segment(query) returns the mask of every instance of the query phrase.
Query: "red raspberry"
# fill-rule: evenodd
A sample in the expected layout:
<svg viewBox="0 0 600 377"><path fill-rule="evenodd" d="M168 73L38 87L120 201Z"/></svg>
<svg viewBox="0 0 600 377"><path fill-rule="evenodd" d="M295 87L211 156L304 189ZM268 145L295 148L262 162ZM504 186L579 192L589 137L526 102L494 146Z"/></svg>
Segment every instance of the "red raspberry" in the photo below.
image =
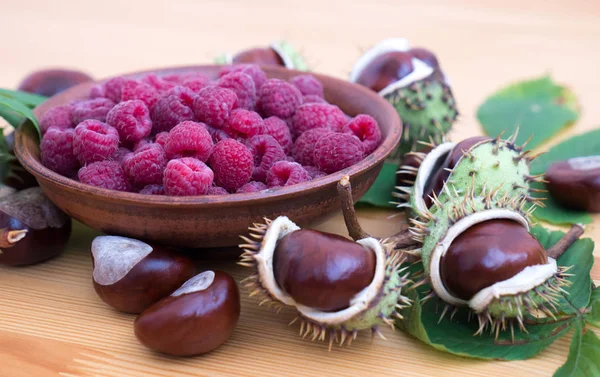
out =
<svg viewBox="0 0 600 377"><path fill-rule="evenodd" d="M144 186L150 184L158 184L162 183L164 171L167 163L167 159L164 151L162 147L156 143L152 143L144 146L126 157L123 162L123 168L131 181L138 186Z"/></svg>
<svg viewBox="0 0 600 377"><path fill-rule="evenodd" d="M196 75L198 76L190 77L188 78L183 81L182 86L186 87L193 91L195 93L199 94L201 90L210 85L211 83L210 79L208 77L200 75Z"/></svg>
<svg viewBox="0 0 600 377"><path fill-rule="evenodd" d="M236 93L228 89L209 86L200 91L193 104L194 112L199 121L203 122L213 127L221 128L230 116L230 112L236 107L237 99Z"/></svg>
<svg viewBox="0 0 600 377"><path fill-rule="evenodd" d="M90 99L102 98L106 98L105 87L101 84L99 84L94 86L90 89L89 98Z"/></svg>
<svg viewBox="0 0 600 377"><path fill-rule="evenodd" d="M119 136L117 130L105 123L95 120L87 120L80 123L74 130L73 147L73 154L77 157L81 164L86 164L98 161L102 161L107 159L114 155L119 146Z"/></svg>
<svg viewBox="0 0 600 377"><path fill-rule="evenodd" d="M241 187L235 192L238 193L246 193L259 192L267 189L267 187L264 183L255 181L252 181L247 183Z"/></svg>
<svg viewBox="0 0 600 377"><path fill-rule="evenodd" d="M194 116L192 108L194 100L197 96L193 91L185 87L177 86L167 91L157 102L154 107L152 112L153 132L157 133L165 131L169 131L178 124L184 121L193 120Z"/></svg>
<svg viewBox="0 0 600 377"><path fill-rule="evenodd" d="M303 166L303 167L309 174L312 180L313 179L319 178L327 175L328 174L318 169L317 167L313 166Z"/></svg>
<svg viewBox="0 0 600 377"><path fill-rule="evenodd" d="M115 161L98 161L100 162L95 162L81 168L78 173L78 177L81 182L93 186L112 190L123 191L131 191L131 187L126 175L119 163Z"/></svg>
<svg viewBox="0 0 600 377"><path fill-rule="evenodd" d="M169 161L165 170L163 184L167 195L186 196L205 195L213 182L214 175L212 170L203 162L191 157L183 158Z"/></svg>
<svg viewBox="0 0 600 377"><path fill-rule="evenodd" d="M63 129L72 128L74 125L72 118L72 105L60 105L62 106L57 106L50 109L43 114L39 121L42 135L51 127L55 127Z"/></svg>
<svg viewBox="0 0 600 377"><path fill-rule="evenodd" d="M274 163L281 160L285 160L286 155L283 149L273 137L269 135L258 135L249 139L246 144L253 156L254 162L254 167L252 175L252 178L257 181L265 181L267 173Z"/></svg>
<svg viewBox="0 0 600 377"><path fill-rule="evenodd" d="M151 195L166 195L164 187L162 184L151 184L146 186L139 191L140 194Z"/></svg>
<svg viewBox="0 0 600 377"><path fill-rule="evenodd" d="M133 150L131 151L135 151L143 147L144 146L149 144L152 143L152 139L148 137L143 139L142 139L134 143L131 149Z"/></svg>
<svg viewBox="0 0 600 377"><path fill-rule="evenodd" d="M238 139L244 139L259 135L264 133L264 124L263 120L259 114L255 112L243 109L237 109L232 111L228 120L223 129L230 137Z"/></svg>
<svg viewBox="0 0 600 377"><path fill-rule="evenodd" d="M352 135L340 133L331 133L321 137L314 147L313 157L315 166L326 173L330 174L338 171L353 165L364 158L364 149L360 140L356 137Z"/></svg>
<svg viewBox="0 0 600 377"><path fill-rule="evenodd" d="M311 94L309 95L304 95L303 98L303 104L312 103L318 103L327 104L328 102L322 97L317 95Z"/></svg>
<svg viewBox="0 0 600 377"><path fill-rule="evenodd" d="M286 159L285 160L289 162L297 162L293 156L286 156Z"/></svg>
<svg viewBox="0 0 600 377"><path fill-rule="evenodd" d="M231 73L220 78L217 83L218 87L229 89L236 93L237 97L237 104L239 108L251 110L255 109L257 95L254 82L251 76L241 72L234 72L236 73Z"/></svg>
<svg viewBox="0 0 600 377"><path fill-rule="evenodd" d="M207 129L212 138L214 144L218 143L220 141L225 140L230 138L229 136L224 130L215 128L208 126L206 126Z"/></svg>
<svg viewBox="0 0 600 377"><path fill-rule="evenodd" d="M70 178L75 177L80 166L78 161L73 152L73 143L74 131L71 129L63 129L56 127L51 127L44 135L40 144L41 161L44 166L57 173Z"/></svg>
<svg viewBox="0 0 600 377"><path fill-rule="evenodd" d="M292 85L280 79L268 79L260 88L258 96L258 105L265 117L274 116L284 119L291 117L299 106L302 104L302 95L298 89Z"/></svg>
<svg viewBox="0 0 600 377"><path fill-rule="evenodd" d="M212 151L213 145L212 139L204 124L190 121L186 121L177 125L169 132L165 146L165 151L168 159L187 157L193 157L205 162L209 157Z"/></svg>
<svg viewBox="0 0 600 377"><path fill-rule="evenodd" d="M162 133L158 133L155 137L155 142L160 145L164 147L168 138L169 132L160 132Z"/></svg>
<svg viewBox="0 0 600 377"><path fill-rule="evenodd" d="M381 138L381 134L376 120L368 115L362 114L355 117L343 127L343 132L353 135L359 138L363 144L365 154L369 154L376 149Z"/></svg>
<svg viewBox="0 0 600 377"><path fill-rule="evenodd" d="M184 81L188 80L186 79L194 78L198 77L206 79L208 81L210 81L207 76L205 76L198 72L192 71L188 71L186 72L169 74L169 75L162 76L162 79L166 81L172 82L178 85L182 85Z"/></svg>
<svg viewBox="0 0 600 377"><path fill-rule="evenodd" d="M107 98L116 103L119 103L122 99L122 88L127 80L123 77L116 77L107 81L103 84L104 88L104 97Z"/></svg>
<svg viewBox="0 0 600 377"><path fill-rule="evenodd" d="M272 116L264 120L264 133L270 135L281 145L287 155L291 152L292 145L293 143L291 134L286 122L277 117Z"/></svg>
<svg viewBox="0 0 600 377"><path fill-rule="evenodd" d="M301 75L295 76L288 81L297 88L304 96L309 95L316 95L322 98L324 97L324 92L322 83L318 79L312 75L308 74Z"/></svg>
<svg viewBox="0 0 600 377"><path fill-rule="evenodd" d="M175 82L168 81L161 77L160 77L153 73L152 73L143 77L140 81L147 84L156 90L161 94L170 90L177 86Z"/></svg>
<svg viewBox="0 0 600 377"><path fill-rule="evenodd" d="M229 194L227 190L222 187L218 186L212 186L208 188L207 195L225 195Z"/></svg>
<svg viewBox="0 0 600 377"><path fill-rule="evenodd" d="M340 130L347 122L346 116L340 108L334 105L313 103L303 105L298 108L292 119L292 132L296 137L311 129L324 127L336 131Z"/></svg>
<svg viewBox="0 0 600 377"><path fill-rule="evenodd" d="M253 158L251 152L241 143L233 139L227 139L217 143L213 148L213 152L209 159L209 163L215 174L215 183L231 192L234 192L250 180L253 169Z"/></svg>
<svg viewBox="0 0 600 377"><path fill-rule="evenodd" d="M109 112L106 118L106 122L117 130L122 141L126 141L135 142L141 140L150 134L152 127L152 122L150 118L150 113L145 103L140 100L132 100L119 103Z"/></svg>
<svg viewBox="0 0 600 377"><path fill-rule="evenodd" d="M124 160L131 152L132 151L128 149L123 147L120 147L113 155L110 159L114 161L116 161L122 164Z"/></svg>
<svg viewBox="0 0 600 377"><path fill-rule="evenodd" d="M292 154L296 161L303 165L314 165L313 154L314 149L317 142L320 138L332 132L329 128L315 128L305 132L297 138L293 146L292 150Z"/></svg>
<svg viewBox="0 0 600 377"><path fill-rule="evenodd" d="M222 77L228 74L238 72L244 73L252 77L254 83L257 90L262 86L267 79L266 73L256 64L237 64L223 67L219 73L219 77Z"/></svg>
<svg viewBox="0 0 600 377"><path fill-rule="evenodd" d="M76 125L88 119L95 119L105 123L108 112L116 105L113 101L105 98L96 98L96 99L77 101L72 104L72 119L74 124Z"/></svg>
<svg viewBox="0 0 600 377"><path fill-rule="evenodd" d="M267 174L267 183L268 187L288 186L303 182L310 181L310 176L306 170L298 163L285 161L279 161L272 165Z"/></svg>
<svg viewBox="0 0 600 377"><path fill-rule="evenodd" d="M157 90L151 86L145 83L138 82L134 80L127 80L122 87L122 101L139 100L145 103L148 109L152 109L158 100L159 98L159 94Z"/></svg>

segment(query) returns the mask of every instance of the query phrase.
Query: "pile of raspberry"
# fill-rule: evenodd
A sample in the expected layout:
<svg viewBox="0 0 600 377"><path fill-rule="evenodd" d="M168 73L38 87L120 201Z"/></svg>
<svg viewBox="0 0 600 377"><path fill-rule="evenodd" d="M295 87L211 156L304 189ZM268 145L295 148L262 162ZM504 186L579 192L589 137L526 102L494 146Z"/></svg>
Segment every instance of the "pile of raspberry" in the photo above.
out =
<svg viewBox="0 0 600 377"><path fill-rule="evenodd" d="M90 185L108 189L152 195L214 195L263 191L308 181L336 172L357 163L377 147L381 137L377 122L368 115L348 116L338 107L325 101L322 83L310 74L297 75L288 81L268 78L258 65L244 64L224 67L215 81L197 72L159 76L153 73L137 79L117 77L92 88L88 98L50 109L40 120L43 137L41 143L41 160L46 167L62 175Z"/></svg>

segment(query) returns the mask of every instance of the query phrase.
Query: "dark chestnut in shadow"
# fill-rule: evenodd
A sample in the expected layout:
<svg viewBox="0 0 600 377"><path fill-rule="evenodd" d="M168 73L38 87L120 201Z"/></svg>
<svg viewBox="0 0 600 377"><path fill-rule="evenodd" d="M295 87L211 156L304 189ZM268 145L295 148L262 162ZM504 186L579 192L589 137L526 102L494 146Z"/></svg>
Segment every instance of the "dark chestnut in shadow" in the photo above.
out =
<svg viewBox="0 0 600 377"><path fill-rule="evenodd" d="M233 56L232 62L233 64L246 63L271 66L280 66L284 68L285 64L283 60L275 50L269 47L264 48L254 48L242 51Z"/></svg>
<svg viewBox="0 0 600 377"><path fill-rule="evenodd" d="M376 92L380 91L391 84L400 80L409 74L413 71L412 56L407 52L400 52L396 51L379 55L368 64L361 72L356 82L369 88Z"/></svg>
<svg viewBox="0 0 600 377"><path fill-rule="evenodd" d="M580 157L553 163L546 171L545 178L548 182L546 185L549 192L553 199L561 205L567 208L592 212L600 212L600 156L590 156L586 157Z"/></svg>
<svg viewBox="0 0 600 377"><path fill-rule="evenodd" d="M94 80L91 76L83 72L69 69L46 69L37 71L31 73L24 78L18 86L18 90L40 95L50 97L78 84Z"/></svg>

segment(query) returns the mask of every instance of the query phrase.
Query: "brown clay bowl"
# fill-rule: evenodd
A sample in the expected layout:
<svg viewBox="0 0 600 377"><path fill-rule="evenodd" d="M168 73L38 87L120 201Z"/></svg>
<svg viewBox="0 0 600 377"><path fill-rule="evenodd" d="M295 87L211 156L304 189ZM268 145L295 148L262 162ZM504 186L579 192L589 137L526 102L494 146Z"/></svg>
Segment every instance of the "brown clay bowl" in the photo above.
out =
<svg viewBox="0 0 600 377"><path fill-rule="evenodd" d="M345 81L322 75L315 75L323 82L327 100L351 115L365 113L374 117L378 122L382 132L382 142L375 151L357 164L336 173L308 182L261 193L251 193L217 196L175 197L165 196L153 196L107 190L86 185L59 175L44 167L40 162L39 143L36 132L31 124L25 123L16 132L15 153L24 167L35 176L46 195L58 206L75 219L93 228L109 234L117 234L153 241L167 245L194 248L232 246L238 244L239 235L247 233L248 226L255 222L261 222L263 217L274 218L280 215L285 215L302 226L317 223L341 208L336 191L336 184L345 174L350 176L355 200L361 197L373 183L381 169L385 159L393 150L399 142L402 130L400 119L393 107L375 93L365 88ZM34 113L38 118L49 108L86 97L94 82L78 85L49 99L35 109ZM156 74L168 74L192 70L196 70L213 77L217 76L220 66L198 66L169 69L155 70ZM301 72L274 67L263 67L269 78L289 79ZM132 77L140 76L151 71L128 75Z"/></svg>

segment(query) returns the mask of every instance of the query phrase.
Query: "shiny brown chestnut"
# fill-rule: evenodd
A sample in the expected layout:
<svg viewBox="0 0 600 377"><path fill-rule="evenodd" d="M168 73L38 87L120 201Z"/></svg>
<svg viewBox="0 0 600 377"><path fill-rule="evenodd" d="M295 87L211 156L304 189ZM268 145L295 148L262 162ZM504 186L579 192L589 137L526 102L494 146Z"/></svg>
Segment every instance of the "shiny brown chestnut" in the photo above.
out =
<svg viewBox="0 0 600 377"><path fill-rule="evenodd" d="M563 206L571 209L588 211L593 212L600 212L600 155L596 156L580 157L570 159L565 161L556 162L550 165L545 174L546 184L548 190L553 199Z"/></svg>
<svg viewBox="0 0 600 377"><path fill-rule="evenodd" d="M337 311L348 307L352 298L371 283L374 277L376 260L374 253L363 246L338 235L307 229L301 229L288 234L278 241L273 258L274 274L277 284L298 303L322 311Z"/></svg>
<svg viewBox="0 0 600 377"><path fill-rule="evenodd" d="M143 345L155 351L175 356L192 356L212 351L224 343L229 338L237 324L240 314L240 299L238 287L232 277L225 272L208 270L195 276L186 282L177 290L167 297L146 309L134 322L134 331L137 338Z"/></svg>
<svg viewBox="0 0 600 377"><path fill-rule="evenodd" d="M254 48L242 51L235 55L232 60L233 64L245 63L262 65L285 66L284 62L280 55L271 47L264 48Z"/></svg>
<svg viewBox="0 0 600 377"><path fill-rule="evenodd" d="M431 51L427 49L420 47L412 48L408 51L410 55L422 61L426 64L435 69L439 69L439 63L437 58L435 54Z"/></svg>
<svg viewBox="0 0 600 377"><path fill-rule="evenodd" d="M99 236L94 239L91 246L91 253L94 266L93 275L93 283L95 291L104 302L115 309L122 312L139 314L150 306L173 292L196 273L196 269L192 260L161 247L148 244L139 240L118 236Z"/></svg>
<svg viewBox="0 0 600 377"><path fill-rule="evenodd" d="M39 187L33 187L0 198L0 264L15 266L29 265L41 262L60 254L64 249L70 237L71 231L71 219L48 199Z"/></svg>
<svg viewBox="0 0 600 377"><path fill-rule="evenodd" d="M522 225L514 221L503 219L485 221L474 225L454 239L440 262L440 273L442 282L448 291L455 296L464 300L469 300L478 292L498 282L506 280L514 276L529 266L544 264L548 262L546 250Z"/></svg>
<svg viewBox="0 0 600 377"><path fill-rule="evenodd" d="M407 52L394 51L382 54L373 59L360 73L356 82L373 90L378 92L391 84L396 82L413 72L412 55Z"/></svg>
<svg viewBox="0 0 600 377"><path fill-rule="evenodd" d="M29 73L21 82L18 87L19 90L44 96L50 97L67 89L81 83L93 80L93 78L84 72L67 69L46 69Z"/></svg>

